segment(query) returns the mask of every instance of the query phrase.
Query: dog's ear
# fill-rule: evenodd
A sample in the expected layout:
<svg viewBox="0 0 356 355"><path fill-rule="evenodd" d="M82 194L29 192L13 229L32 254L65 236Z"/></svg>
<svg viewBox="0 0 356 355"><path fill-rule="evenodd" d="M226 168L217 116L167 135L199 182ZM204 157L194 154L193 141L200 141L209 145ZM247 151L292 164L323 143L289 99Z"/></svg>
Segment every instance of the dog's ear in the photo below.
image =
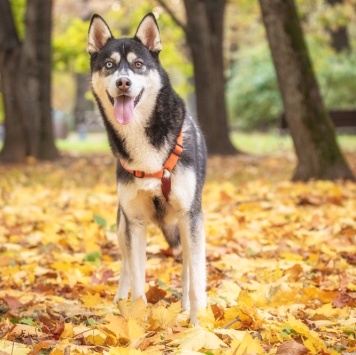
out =
<svg viewBox="0 0 356 355"><path fill-rule="evenodd" d="M159 30L157 22L155 17L153 13L148 13L143 19L139 25L134 38L138 39L140 42L152 52L156 52L156 53L160 52L162 48Z"/></svg>
<svg viewBox="0 0 356 355"><path fill-rule="evenodd" d="M93 54L98 52L102 49L109 39L113 37L111 32L108 26L104 20L98 15L94 14L91 20L90 27L89 25L88 39L87 50L89 54Z"/></svg>

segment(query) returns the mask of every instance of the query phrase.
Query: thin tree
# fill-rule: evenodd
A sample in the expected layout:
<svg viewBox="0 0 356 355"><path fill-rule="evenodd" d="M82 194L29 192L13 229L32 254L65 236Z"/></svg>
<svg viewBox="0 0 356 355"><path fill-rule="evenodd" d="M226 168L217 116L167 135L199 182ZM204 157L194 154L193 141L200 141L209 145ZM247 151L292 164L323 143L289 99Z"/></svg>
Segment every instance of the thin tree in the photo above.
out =
<svg viewBox="0 0 356 355"><path fill-rule="evenodd" d="M52 0L27 0L25 19L25 38L21 40L16 28L9 0L0 0L0 86L4 101L5 119L4 125L5 129L5 136L4 145L0 155L0 161L5 162L20 162L30 156L40 159L53 159L58 157L58 152L55 147L51 115L51 38Z"/></svg>
<svg viewBox="0 0 356 355"><path fill-rule="evenodd" d="M341 52L345 50L347 51L351 51L351 46L349 38L347 26L343 25L339 25L334 28L329 29L330 34L331 38L331 45L335 50L337 52ZM336 7L335 6L344 4L344 0L325 0L328 5L332 7Z"/></svg>
<svg viewBox="0 0 356 355"><path fill-rule="evenodd" d="M225 155L237 153L229 138L229 132L225 100L225 86L223 52L223 41L224 15L226 4L226 0L184 0L186 12L186 23L181 22L169 7L164 0L157 0L160 5L170 14L173 19L185 32L187 43L190 49L193 63L198 118L205 135L209 154L218 154Z"/></svg>
<svg viewBox="0 0 356 355"><path fill-rule="evenodd" d="M86 94L90 89L90 79L89 72L77 72L75 73L76 89L76 96L74 109L74 113L75 123L76 127L81 124L85 124L86 119L85 115L87 111L91 111L94 109L94 105L93 101L86 98ZM80 18L84 21L89 21L92 15L89 6L89 0L77 0L77 6L79 10L80 14Z"/></svg>
<svg viewBox="0 0 356 355"><path fill-rule="evenodd" d="M313 70L299 20L294 0L259 0L261 5L263 21L265 26L282 98L287 121L289 126L298 160L297 166L294 173L293 180L307 180L312 178L323 179L355 179L337 143L334 127L323 102Z"/></svg>

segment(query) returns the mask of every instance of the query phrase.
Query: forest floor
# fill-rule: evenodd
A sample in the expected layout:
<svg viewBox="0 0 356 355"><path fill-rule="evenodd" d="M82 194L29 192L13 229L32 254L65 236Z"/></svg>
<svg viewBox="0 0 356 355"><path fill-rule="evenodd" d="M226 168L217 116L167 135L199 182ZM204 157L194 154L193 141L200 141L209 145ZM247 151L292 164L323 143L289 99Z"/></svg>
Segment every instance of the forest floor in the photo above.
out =
<svg viewBox="0 0 356 355"><path fill-rule="evenodd" d="M289 182L295 162L292 153L279 154L260 156L214 157L209 160L208 178L203 195L207 241L208 309L200 314L200 326L192 329L188 323L188 315L180 309L181 284L180 279L181 265L172 258L159 231L154 226L148 229L147 293L148 307L140 299L132 304L125 301L113 306L120 270L120 256L115 233L116 198L115 162L109 153L72 155L66 154L56 163L38 163L31 161L21 166L0 166L0 354L199 354L275 354L279 355L326 354L356 354L356 184L349 182L312 181L307 183L293 183ZM356 152L348 152L347 159L356 173Z"/></svg>

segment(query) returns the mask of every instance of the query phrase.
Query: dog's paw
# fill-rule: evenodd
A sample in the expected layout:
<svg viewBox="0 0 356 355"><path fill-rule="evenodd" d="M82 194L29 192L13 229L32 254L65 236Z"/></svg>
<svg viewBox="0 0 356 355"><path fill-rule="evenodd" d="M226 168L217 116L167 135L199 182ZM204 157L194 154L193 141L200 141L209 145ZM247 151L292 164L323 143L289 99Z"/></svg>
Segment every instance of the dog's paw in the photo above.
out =
<svg viewBox="0 0 356 355"><path fill-rule="evenodd" d="M199 322L197 314L197 312L190 312L190 324L194 327L195 327L199 326Z"/></svg>
<svg viewBox="0 0 356 355"><path fill-rule="evenodd" d="M188 297L183 297L182 302L182 310L185 311L190 309L190 301Z"/></svg>

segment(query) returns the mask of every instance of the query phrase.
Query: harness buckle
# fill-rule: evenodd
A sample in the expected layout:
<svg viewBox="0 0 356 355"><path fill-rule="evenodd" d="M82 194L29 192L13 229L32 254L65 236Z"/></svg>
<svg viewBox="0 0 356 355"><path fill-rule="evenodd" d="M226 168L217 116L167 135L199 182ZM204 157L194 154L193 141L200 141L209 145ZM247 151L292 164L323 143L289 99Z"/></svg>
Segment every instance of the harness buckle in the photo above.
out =
<svg viewBox="0 0 356 355"><path fill-rule="evenodd" d="M143 178L145 177L145 173L142 171L133 171L133 175L138 178Z"/></svg>

